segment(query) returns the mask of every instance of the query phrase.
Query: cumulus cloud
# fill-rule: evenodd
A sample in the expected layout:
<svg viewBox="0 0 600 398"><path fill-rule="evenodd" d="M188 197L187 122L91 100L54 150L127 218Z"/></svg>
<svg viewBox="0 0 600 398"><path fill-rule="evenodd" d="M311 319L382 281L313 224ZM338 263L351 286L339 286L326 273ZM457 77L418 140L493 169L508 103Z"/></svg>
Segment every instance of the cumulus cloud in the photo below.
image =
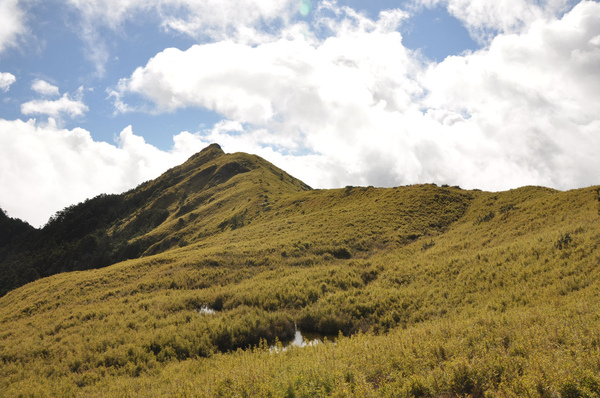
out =
<svg viewBox="0 0 600 398"><path fill-rule="evenodd" d="M21 113L25 115L46 115L50 117L59 119L65 116L72 118L84 115L89 109L83 102L82 99L83 88L81 86L72 98L67 92L63 96L56 100L35 100L24 103L21 106ZM51 87L44 87L44 89L49 89L56 88L56 92L58 92L58 88L48 85Z"/></svg>
<svg viewBox="0 0 600 398"><path fill-rule="evenodd" d="M366 108L378 104L388 109L409 108L413 94L420 94L420 88L411 82L411 77L418 69L418 64L401 44L401 35L388 27L389 20L386 18L368 25L361 23L367 18L361 17L360 25L351 32L347 26L339 27L348 31L316 45L302 34L257 46L227 41L203 45L196 45L185 51L172 48L164 50L149 61L146 66L138 68L129 79L120 80L119 92L140 94L156 104L155 112L172 111L179 108L193 106L205 107L242 122L258 124L270 121L280 114L294 114L299 118L328 112L329 101L351 102L356 100Z"/></svg>
<svg viewBox="0 0 600 398"><path fill-rule="evenodd" d="M327 165L305 179L310 185L327 187L351 184L396 185L429 181L496 190L531 184L568 188L598 183L591 170L600 166L600 158L593 151L600 146L599 126L600 104L597 94L600 82L599 36L600 32L600 3L583 1L563 16L555 19L533 11L524 27L495 36L484 50L448 58L442 62L426 64L417 54L405 48L396 29L405 16L402 11L387 11L374 21L330 1L321 3L318 23L333 32L322 41L299 34L255 46L228 41L194 46L186 51L166 49L119 83L120 98L137 94L154 104L154 112L166 112L188 107L198 107L212 110L244 126L243 132L212 134L213 138L243 143L249 148L272 148L281 153L311 154ZM484 26L511 31L512 22L487 21L481 16Z"/></svg>
<svg viewBox="0 0 600 398"><path fill-rule="evenodd" d="M19 0L2 0L0 3L0 52L1 54L4 50L17 44L18 37L26 32L24 21L25 21L25 14L19 5Z"/></svg>
<svg viewBox="0 0 600 398"><path fill-rule="evenodd" d="M600 100L596 94L600 88L600 47L594 44L594 39L600 32L600 4L593 2L582 2L560 20L534 23L528 31L518 35L501 35L493 40L489 49L462 57L451 57L428 70L423 81L430 95L423 102L431 108L448 110L470 116L469 122L487 134L505 151L503 157L512 161L525 171L538 174L536 180L552 186L571 187L594 183L594 177L588 174L590 165L599 165L590 150L600 144L600 139L589 134L599 123Z"/></svg>
<svg viewBox="0 0 600 398"><path fill-rule="evenodd" d="M16 78L13 74L4 72L4 73L0 72L0 91L4 92L8 92L10 88L10 86L16 82Z"/></svg>
<svg viewBox="0 0 600 398"><path fill-rule="evenodd" d="M31 89L37 93L41 95L48 96L59 96L59 88L41 79L37 79L32 82Z"/></svg>
<svg viewBox="0 0 600 398"><path fill-rule="evenodd" d="M12 121L0 119L0 187L0 207L14 217L25 219L35 226L43 225L51 215L67 206L102 193L119 193L132 188L144 181L158 177L162 172L184 161L205 144L186 132L176 136L173 150L166 152L146 143L143 138L134 134L131 127L127 127L119 134L117 145L94 141L88 131L78 128L72 130L60 129L52 120L47 124L41 125L32 120L25 122L18 120Z"/></svg>

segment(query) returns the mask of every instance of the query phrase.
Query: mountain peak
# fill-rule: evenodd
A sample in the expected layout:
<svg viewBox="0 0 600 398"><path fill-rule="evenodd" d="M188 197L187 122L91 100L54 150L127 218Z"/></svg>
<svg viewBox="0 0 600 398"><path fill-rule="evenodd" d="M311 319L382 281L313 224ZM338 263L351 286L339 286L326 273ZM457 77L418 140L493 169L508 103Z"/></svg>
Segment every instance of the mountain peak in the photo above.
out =
<svg viewBox="0 0 600 398"><path fill-rule="evenodd" d="M207 162L221 156L225 154L220 145L216 143L212 143L203 149L199 152L191 156L189 160L194 160L201 159L202 163Z"/></svg>
<svg viewBox="0 0 600 398"><path fill-rule="evenodd" d="M214 151L224 153L224 152L221 147L218 143L211 143L211 144L207 146L207 147L200 151L200 153Z"/></svg>

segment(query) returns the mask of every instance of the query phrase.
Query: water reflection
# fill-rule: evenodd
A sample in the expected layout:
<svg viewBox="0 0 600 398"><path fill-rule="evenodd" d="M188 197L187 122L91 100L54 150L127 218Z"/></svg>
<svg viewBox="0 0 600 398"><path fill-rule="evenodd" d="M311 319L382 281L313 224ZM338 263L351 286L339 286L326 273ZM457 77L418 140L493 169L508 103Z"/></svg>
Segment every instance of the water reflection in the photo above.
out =
<svg viewBox="0 0 600 398"><path fill-rule="evenodd" d="M271 352L275 352L286 351L290 347L301 347L299 348L321 344L324 342L335 342L336 338L335 336L327 336L322 334L316 333L304 333L297 329L296 328L294 339L290 341L282 342L277 345L272 345L270 348Z"/></svg>
<svg viewBox="0 0 600 398"><path fill-rule="evenodd" d="M293 346L302 347L309 346L318 344L322 341L318 338L319 337L313 336L304 335L298 330L296 330L294 338L292 341L287 344Z"/></svg>
<svg viewBox="0 0 600 398"><path fill-rule="evenodd" d="M202 315L210 315L215 314L216 311L215 310L210 308L206 305L202 305L198 311L199 314Z"/></svg>

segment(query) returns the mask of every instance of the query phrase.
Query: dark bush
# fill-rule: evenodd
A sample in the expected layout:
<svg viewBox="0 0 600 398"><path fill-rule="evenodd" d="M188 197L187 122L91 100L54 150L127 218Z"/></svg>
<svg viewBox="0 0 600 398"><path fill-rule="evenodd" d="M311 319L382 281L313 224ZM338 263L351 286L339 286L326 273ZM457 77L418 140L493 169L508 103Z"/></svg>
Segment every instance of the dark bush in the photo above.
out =
<svg viewBox="0 0 600 398"><path fill-rule="evenodd" d="M558 249L561 250L568 247L572 242L572 238L571 238L569 233L565 233L567 234L561 234L558 240L556 241L554 246Z"/></svg>
<svg viewBox="0 0 600 398"><path fill-rule="evenodd" d="M473 225L478 225L482 223L491 221L495 216L495 212L491 211L490 212L482 216L478 216L476 220L474 221Z"/></svg>
<svg viewBox="0 0 600 398"><path fill-rule="evenodd" d="M474 371L468 366L464 364L459 364L454 370L451 381L451 391L459 396L467 395L475 398L484 396L482 382L475 371Z"/></svg>
<svg viewBox="0 0 600 398"><path fill-rule="evenodd" d="M350 252L347 248L343 247L338 247L340 248L335 248L328 251L333 256L338 259L350 259L352 256Z"/></svg>

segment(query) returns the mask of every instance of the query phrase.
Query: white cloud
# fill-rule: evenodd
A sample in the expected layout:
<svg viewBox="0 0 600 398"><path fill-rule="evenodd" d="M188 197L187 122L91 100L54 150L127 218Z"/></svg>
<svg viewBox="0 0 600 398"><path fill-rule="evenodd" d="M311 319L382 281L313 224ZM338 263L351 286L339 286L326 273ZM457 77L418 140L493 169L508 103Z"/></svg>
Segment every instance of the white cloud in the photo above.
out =
<svg viewBox="0 0 600 398"><path fill-rule="evenodd" d="M83 87L80 87L75 94L73 98L67 93L63 94L63 96L56 100L35 100L24 103L21 106L21 112L25 115L46 115L55 118L61 118L66 115L72 118L84 115L89 109L82 101Z"/></svg>
<svg viewBox="0 0 600 398"><path fill-rule="evenodd" d="M104 76L105 66L110 56L110 47L99 32L101 28L106 27L119 32L125 22L138 20L149 14L158 15L160 29L186 35L198 40L221 40L228 39L254 44L274 39L273 35L265 33L264 27L268 27L275 31L286 27L291 17L299 12L298 0L125 0L69 0L68 4L79 12L82 18L77 32L87 44L85 52L87 58L95 65L97 76Z"/></svg>
<svg viewBox="0 0 600 398"><path fill-rule="evenodd" d="M121 114L129 112L131 109L128 105L124 103L121 97L120 93L114 90L107 90L108 95L106 99L112 99L114 108L115 108L113 115Z"/></svg>
<svg viewBox="0 0 600 398"><path fill-rule="evenodd" d="M146 143L142 137L133 134L131 127L127 127L120 133L117 146L94 141L88 131L78 128L71 130L59 129L52 120L46 125L39 125L33 119L25 122L19 120L11 121L0 119L0 187L0 207L8 212L10 216L24 219L36 226L43 225L51 215L67 206L102 193L119 193L132 188L144 181L155 178L168 169L186 160L189 156L203 147L203 143L185 133L175 136L175 148L169 152L164 152Z"/></svg>
<svg viewBox="0 0 600 398"><path fill-rule="evenodd" d="M420 167L411 152L416 133L410 126L423 118L415 101L424 93L416 79L422 65L402 45L401 35L394 31L402 13L386 12L376 22L354 13L341 23L331 19L322 20L336 35L318 44L302 35L253 47L238 43L224 42L193 47L184 52L173 49L166 50L150 60L146 66L135 71L131 77L120 82L121 92L141 94L156 103L156 112L191 106L208 108L234 120L255 126L242 134L235 134L233 141L244 142L243 147L253 148L266 146L286 151L314 153L324 167L312 169L315 173L307 176L306 182L315 186L341 186L349 184L392 184L420 178L431 179ZM225 134L212 136L211 140L228 141Z"/></svg>
<svg viewBox="0 0 600 398"><path fill-rule="evenodd" d="M333 33L321 42L298 33L279 40L255 46L227 41L194 46L186 51L168 49L158 54L118 85L121 96L139 95L155 104L154 112L166 112L187 107L207 108L245 126L243 132L210 134L211 140L222 140L232 147L250 148L258 154L265 147L284 153L311 153L320 166L306 175L306 182L317 187L342 186L348 184L396 185L428 181L495 190L531 184L568 188L598 183L591 170L600 167L598 126L600 122L600 56L597 38L600 34L600 3L583 1L560 19L534 16L520 32L495 36L486 49L462 56L449 57L441 63L423 64L419 56L402 46L402 37L395 29L405 16L402 12L384 12L376 22L330 2L321 6L336 18L321 17L319 23ZM489 26L500 28L500 21L490 21Z"/></svg>
<svg viewBox="0 0 600 398"><path fill-rule="evenodd" d="M8 92L10 88L10 86L16 82L16 78L13 74L4 72L0 72L0 91L4 92Z"/></svg>
<svg viewBox="0 0 600 398"><path fill-rule="evenodd" d="M207 0L200 2L192 0L180 0L176 1L162 0L160 5L163 16L163 27L198 38L207 37L214 39L236 38L251 41L257 32L254 28L264 23L269 24L280 22L286 23L293 14L299 12L297 0ZM187 11L177 14L171 12L174 7Z"/></svg>
<svg viewBox="0 0 600 398"><path fill-rule="evenodd" d="M31 89L37 93L46 96L59 96L59 88L45 81L40 79L35 79L32 83Z"/></svg>
<svg viewBox="0 0 600 398"><path fill-rule="evenodd" d="M19 36L27 32L24 24L25 14L19 5L19 0L1 0L0 3L0 54L6 49L10 47L16 46Z"/></svg>
<svg viewBox="0 0 600 398"><path fill-rule="evenodd" d="M134 19L144 12L158 12L163 27L181 33L187 34L194 37L209 37L217 39L234 36L243 36L245 29L278 21L286 22L292 15L299 12L297 0L206 0L202 1L190 0L126 0L69 0L69 4L78 10L88 22L116 29L125 21Z"/></svg>
<svg viewBox="0 0 600 398"><path fill-rule="evenodd" d="M600 47L593 44L593 38L600 34L600 3L582 2L560 20L533 23L529 30L520 35L502 35L493 40L488 50L461 57L451 57L429 69L423 81L430 94L424 103L432 108L449 110L470 115L469 122L488 135L505 151L504 156L525 170L540 173L538 181L550 185L565 188L598 182L587 172L590 165L600 165L591 152L600 146L600 136L589 134L600 121L600 100L597 95L600 85Z"/></svg>
<svg viewBox="0 0 600 398"><path fill-rule="evenodd" d="M363 108L378 104L388 109L409 107L413 95L420 94L420 88L410 82L410 76L418 70L418 62L412 60L408 51L402 46L400 34L389 28L389 19L383 17L380 21L367 24L359 20L360 27L343 25L344 34L314 45L312 39L301 35L255 46L227 41L203 45L196 45L185 51L171 48L159 53L144 66L137 69L130 78L121 80L119 86L120 92L141 94L155 103L157 112L169 111L188 106L205 107L242 122L259 124L271 121L279 114L291 113L308 117L326 112L331 99L342 103L358 100Z"/></svg>
<svg viewBox="0 0 600 398"><path fill-rule="evenodd" d="M573 6L575 0L413 0L413 4L429 7L442 6L446 7L447 11L462 22L474 38L484 42L490 40L499 33L519 33L530 27L533 22L544 19L548 20L558 16Z"/></svg>

